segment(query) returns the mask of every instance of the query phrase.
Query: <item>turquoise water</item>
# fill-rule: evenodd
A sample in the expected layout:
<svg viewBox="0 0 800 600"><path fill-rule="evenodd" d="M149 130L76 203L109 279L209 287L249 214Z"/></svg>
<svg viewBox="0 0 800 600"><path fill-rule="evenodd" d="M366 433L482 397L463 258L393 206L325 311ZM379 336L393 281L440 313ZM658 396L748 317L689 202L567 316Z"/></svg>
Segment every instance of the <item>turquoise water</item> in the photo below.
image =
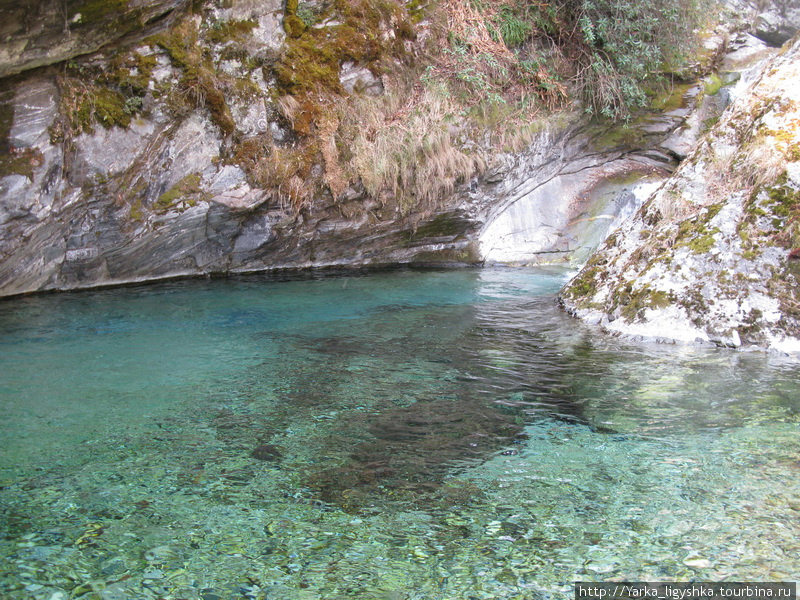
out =
<svg viewBox="0 0 800 600"><path fill-rule="evenodd" d="M398 270L381 273L165 283L145 287L11 299L0 304L0 597L12 599L326 599L433 600L571 598L573 581L648 580L800 580L800 380L795 362L762 354L628 343L601 334L561 313L554 300L564 272L488 269L447 271Z"/></svg>

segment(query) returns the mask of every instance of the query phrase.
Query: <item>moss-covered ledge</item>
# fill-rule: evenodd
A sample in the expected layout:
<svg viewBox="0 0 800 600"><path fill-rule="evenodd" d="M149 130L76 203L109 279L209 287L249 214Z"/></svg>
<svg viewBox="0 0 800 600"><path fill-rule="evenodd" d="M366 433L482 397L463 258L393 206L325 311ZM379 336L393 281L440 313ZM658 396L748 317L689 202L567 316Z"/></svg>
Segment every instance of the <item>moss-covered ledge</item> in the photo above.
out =
<svg viewBox="0 0 800 600"><path fill-rule="evenodd" d="M49 0L29 0L25 2L0 4L0 20L4 25L4 34L0 50L0 78L43 66L59 63L77 56L97 51L108 44L131 34L145 34L174 14L182 11L190 4L183 0L67 0L63 2L53 2Z"/></svg>

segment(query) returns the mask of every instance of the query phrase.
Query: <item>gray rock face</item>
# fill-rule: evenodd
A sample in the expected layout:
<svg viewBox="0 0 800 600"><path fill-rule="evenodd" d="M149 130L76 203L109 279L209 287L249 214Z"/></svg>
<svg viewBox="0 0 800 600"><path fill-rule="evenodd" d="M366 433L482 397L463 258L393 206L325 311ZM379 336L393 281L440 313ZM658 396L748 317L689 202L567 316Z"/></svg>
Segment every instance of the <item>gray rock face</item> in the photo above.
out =
<svg viewBox="0 0 800 600"><path fill-rule="evenodd" d="M711 131L674 174L620 230L593 257L562 294L563 303L578 316L619 334L662 340L767 348L788 353L800 353L800 236L796 224L800 211L800 85L800 38L768 62L748 91L738 96Z"/></svg>
<svg viewBox="0 0 800 600"><path fill-rule="evenodd" d="M791 39L800 29L800 5L794 0L772 0L765 5L761 5L756 17L754 27L754 35L775 47L779 47Z"/></svg>
<svg viewBox="0 0 800 600"><path fill-rule="evenodd" d="M382 81L366 68L357 66L355 63L349 61L342 64L340 74L340 81L343 88L349 93L362 93L372 96L377 96L382 94L384 90Z"/></svg>
<svg viewBox="0 0 800 600"><path fill-rule="evenodd" d="M41 71L16 81L9 101L14 118L6 144L34 159L33 170L0 177L0 295L123 283L171 277L297 267L410 263L477 263L485 261L515 264L579 261L642 201L642 177L650 183L666 176L695 139L681 128L688 122L696 123L692 136L715 107L698 85L676 89L676 109L646 113L629 129L593 125L579 113L565 113L546 122L524 151L496 156L484 176L465 182L420 221L403 215L398 204L369 197L360 185L350 185L335 199L321 191L301 204L292 202L284 189L261 189L264 180L252 175L268 156L290 156L296 140L285 113L266 101L274 83L256 61L241 58L257 45L265 60L284 42L279 2L241 1L193 17L194 32L235 20L251 21L252 31L211 44L207 49L221 69L215 75L231 117L221 126L222 109L181 87L182 70L157 43L136 48L136 68L151 65L147 84L136 98L148 110L134 115L128 128L95 126L51 141L63 83L52 71ZM356 95L383 94L383 81L361 65L346 62L339 71L341 85ZM253 144L251 155L235 156L242 140ZM691 121L698 106L703 107L703 119ZM310 171L319 178L323 167L316 163Z"/></svg>
<svg viewBox="0 0 800 600"><path fill-rule="evenodd" d="M140 34L156 25L172 12L186 4L183 0L111 0L104 2L93 0L66 0L62 2L47 0L29 0L25 2L2 1L0 5L0 40L0 78L34 68L57 63L79 55L96 51L109 43L132 33Z"/></svg>
<svg viewBox="0 0 800 600"><path fill-rule="evenodd" d="M592 145L591 127L579 118L566 129L555 127L540 134L526 151L517 156L501 157L501 166L496 167L489 178L489 185L480 188L474 197L480 207L475 219L483 223L478 238L481 256L488 262L517 265L582 262L611 228L640 205L643 198L637 199L634 188L648 179L661 179L668 173L665 165L640 154L628 156L625 150L611 147L599 152Z"/></svg>

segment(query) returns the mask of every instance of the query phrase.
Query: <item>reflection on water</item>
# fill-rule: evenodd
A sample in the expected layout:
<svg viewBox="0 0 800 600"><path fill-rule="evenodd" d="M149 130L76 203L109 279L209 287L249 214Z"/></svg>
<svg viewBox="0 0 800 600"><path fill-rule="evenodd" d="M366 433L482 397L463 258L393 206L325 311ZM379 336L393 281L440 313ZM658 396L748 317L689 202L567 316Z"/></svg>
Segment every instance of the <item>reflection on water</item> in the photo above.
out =
<svg viewBox="0 0 800 600"><path fill-rule="evenodd" d="M131 289L16 299L0 303L0 555L0 594L4 598L63 599L448 599L569 598L574 580L788 580L800 578L800 440L797 435L800 392L795 364L778 357L704 349L629 344L597 333L560 313L553 297L565 277L559 271L498 270L396 271L363 275L175 283Z"/></svg>

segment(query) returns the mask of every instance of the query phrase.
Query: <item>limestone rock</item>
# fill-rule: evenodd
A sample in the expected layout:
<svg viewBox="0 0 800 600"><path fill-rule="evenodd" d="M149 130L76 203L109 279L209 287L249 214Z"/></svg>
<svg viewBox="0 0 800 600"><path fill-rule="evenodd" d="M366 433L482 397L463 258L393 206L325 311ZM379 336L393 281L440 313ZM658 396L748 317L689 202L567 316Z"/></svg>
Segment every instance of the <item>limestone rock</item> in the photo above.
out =
<svg viewBox="0 0 800 600"><path fill-rule="evenodd" d="M738 96L703 140L665 184L644 205L592 258L561 294L562 301L570 311L615 333L667 341L700 342L733 347L760 347L785 352L800 352L800 270L796 257L800 255L800 230L797 226L800 211L800 85L800 38L767 63L748 91Z"/></svg>
<svg viewBox="0 0 800 600"><path fill-rule="evenodd" d="M778 47L790 40L800 29L800 5L794 0L773 0L760 6L761 9L755 20L754 35L773 46Z"/></svg>

